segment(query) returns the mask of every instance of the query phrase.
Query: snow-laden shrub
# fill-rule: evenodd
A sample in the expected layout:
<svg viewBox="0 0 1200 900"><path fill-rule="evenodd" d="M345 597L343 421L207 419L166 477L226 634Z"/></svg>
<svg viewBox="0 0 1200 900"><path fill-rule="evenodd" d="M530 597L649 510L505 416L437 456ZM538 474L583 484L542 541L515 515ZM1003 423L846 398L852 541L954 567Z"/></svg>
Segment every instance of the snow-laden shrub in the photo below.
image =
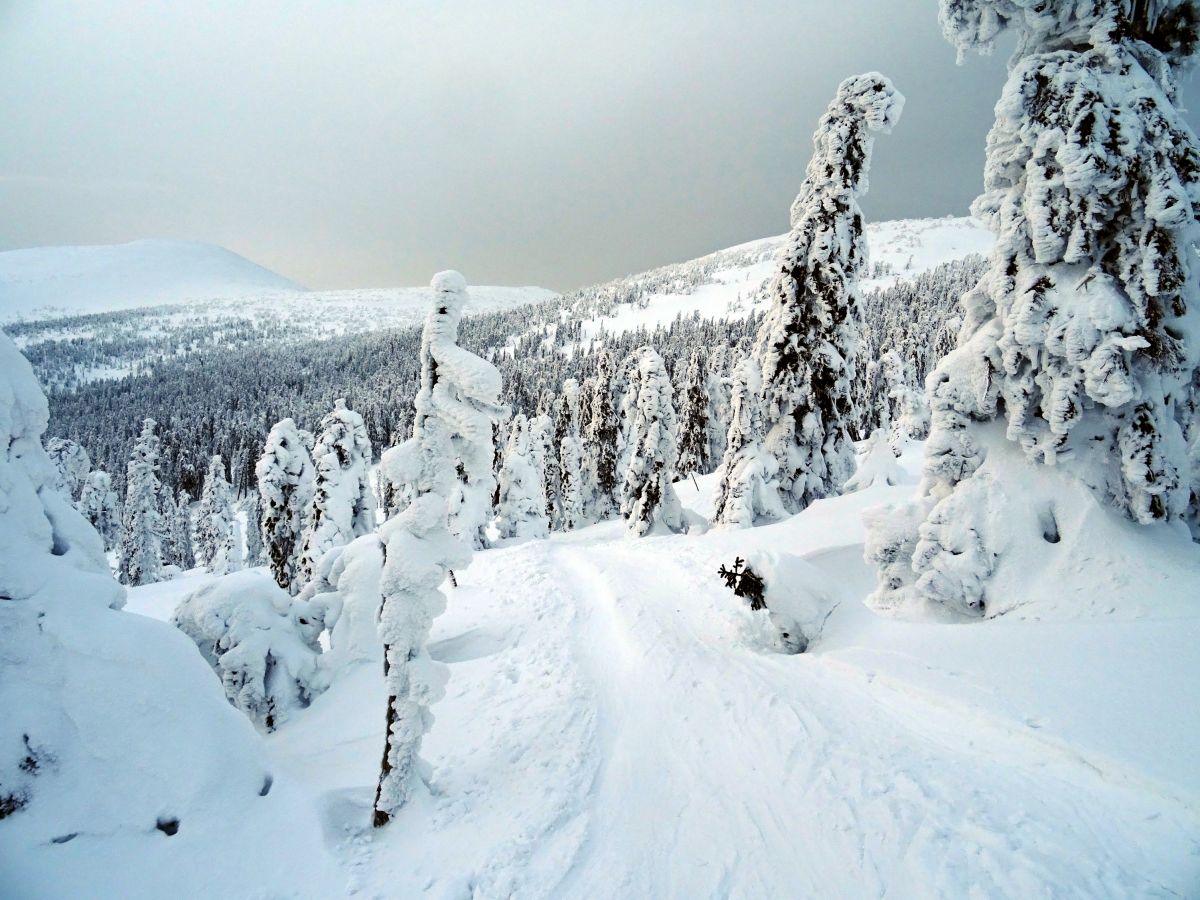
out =
<svg viewBox="0 0 1200 900"><path fill-rule="evenodd" d="M820 637L826 621L836 604L836 593L823 571L800 557L775 553L757 553L747 561L737 558L732 569L723 565L718 573L728 587L747 604L751 612L751 634L755 641L763 643L771 650L789 654L803 653Z"/></svg>
<svg viewBox="0 0 1200 900"><path fill-rule="evenodd" d="M220 577L183 597L170 621L195 642L201 654L218 675L228 700L265 731L274 730L300 708L306 707L322 687L318 665L321 618L311 612L308 604L291 596L260 570L249 570Z"/></svg>
<svg viewBox="0 0 1200 900"><path fill-rule="evenodd" d="M621 490L621 510L627 522L627 535L642 536L662 530L678 532L683 528L682 508L673 486L674 472L678 457L677 424L673 401L673 391L662 358L649 346L637 350L637 368L629 391L635 399L635 413L630 430L628 464Z"/></svg>
<svg viewBox="0 0 1200 900"><path fill-rule="evenodd" d="M766 449L776 458L779 501L788 513L800 512L815 500L837 494L854 469L854 448L848 428L856 417L851 403L862 318L858 279L867 260L863 218L857 199L867 191L867 178L875 132L889 132L901 114L904 98L882 74L870 73L843 80L814 133L814 153L791 211L792 232L780 251L778 270L769 289L771 304L753 350L761 371Z"/></svg>
<svg viewBox="0 0 1200 900"><path fill-rule="evenodd" d="M1188 506L1187 464L1182 424L1200 357L1194 252L1200 196L1200 146L1177 110L1174 65L1191 59L1196 37L1181 45L1177 15L1187 9L1194 33L1196 6L1190 3L1135 4L1110 2L1029 5L1002 0L942 0L942 20L948 36L961 50L986 49L1005 28L1017 31L1018 44L989 139L984 191L972 209L998 236L987 274L963 299L964 322L957 346L926 380L932 414L918 517L908 508L900 515L917 533L871 540L877 546L914 549L909 572L891 561L874 602L883 607L935 605L979 616L998 606L988 587L1007 545L1019 546L1023 538L1002 517L1020 505L1005 494L1028 478L999 482L986 461L997 421L1032 466L1055 466L1093 490L1101 502L1143 525L1182 519Z"/></svg>

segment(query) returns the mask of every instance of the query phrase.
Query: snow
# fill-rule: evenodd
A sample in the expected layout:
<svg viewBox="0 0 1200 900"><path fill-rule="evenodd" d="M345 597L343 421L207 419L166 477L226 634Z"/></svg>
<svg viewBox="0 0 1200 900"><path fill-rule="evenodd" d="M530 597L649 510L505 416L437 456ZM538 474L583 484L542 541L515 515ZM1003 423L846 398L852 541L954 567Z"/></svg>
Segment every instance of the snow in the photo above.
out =
<svg viewBox="0 0 1200 900"><path fill-rule="evenodd" d="M965 627L879 616L863 605L875 575L863 558L863 511L913 496L923 447L913 442L899 459L905 481L819 502L784 522L752 529L625 540L620 521L477 553L433 627L428 652L451 673L421 752L433 769L432 780L384 830L370 830L369 815L383 737L384 688L377 658L347 666L330 688L264 742L271 769L306 798L294 811L298 823L319 821L324 839L309 864L336 867L337 888L285 873L302 852L289 841L258 849L263 872L244 881L242 894L409 897L1007 896L1187 896L1200 878L1200 710L1192 697L1200 672L1200 560L1174 549L1144 561L1122 555L1088 587L1097 601L1057 591L1078 561L1063 539L1064 557L1036 559L1013 588L1040 588L1023 611ZM715 570L737 557L766 560L834 606L808 653L787 656L770 649L765 618L724 587ZM197 579L132 589L128 608L168 616L171 584L181 596ZM684 507L708 516L715 477L675 485ZM156 856L129 857L111 851L134 870L159 864Z"/></svg>
<svg viewBox="0 0 1200 900"><path fill-rule="evenodd" d="M302 290L298 285L224 248L195 241L143 240L117 245L45 247L0 252L0 296L4 297L0 323L25 318L46 318L135 308L219 297L233 298L267 291Z"/></svg>

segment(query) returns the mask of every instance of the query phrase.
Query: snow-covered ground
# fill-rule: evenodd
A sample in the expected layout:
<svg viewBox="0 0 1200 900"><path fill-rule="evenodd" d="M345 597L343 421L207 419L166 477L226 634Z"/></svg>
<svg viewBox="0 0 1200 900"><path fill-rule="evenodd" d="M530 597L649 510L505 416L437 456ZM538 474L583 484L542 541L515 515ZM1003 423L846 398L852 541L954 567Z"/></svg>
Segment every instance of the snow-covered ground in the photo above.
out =
<svg viewBox="0 0 1200 900"><path fill-rule="evenodd" d="M297 284L224 248L195 241L143 240L115 245L43 247L0 252L0 323L21 318L35 319L120 310L215 297L235 298L264 292L302 290Z"/></svg>
<svg viewBox="0 0 1200 900"><path fill-rule="evenodd" d="M279 833L242 896L497 897L1075 897L1194 896L1200 877L1200 711L1193 694L1200 679L1200 558L1164 532L1129 547L1161 556L1123 556L1122 569L1095 572L1088 604L1057 596L1062 567L1088 564L1066 538L1024 572L1027 607L970 626L899 621L874 614L863 605L875 575L862 560L862 510L913 494L921 449L914 446L903 457L904 483L823 501L783 523L755 529L629 540L618 522L478 553L435 624L431 651L452 673L422 753L434 767L432 786L383 831L367 826L383 737L383 681L377 666L360 664L264 743L285 796L307 798L289 813L321 823L325 860L311 859L312 847ZM771 652L765 623L716 578L719 564L766 555L803 559L786 571L810 573L801 589L820 589L837 601L819 638L803 656ZM182 884L163 861L178 845L151 841L113 862L129 895L163 896ZM210 575L131 590L127 609L165 620L180 597ZM713 476L677 485L685 507L708 515ZM42 884L70 883L59 871L41 869Z"/></svg>

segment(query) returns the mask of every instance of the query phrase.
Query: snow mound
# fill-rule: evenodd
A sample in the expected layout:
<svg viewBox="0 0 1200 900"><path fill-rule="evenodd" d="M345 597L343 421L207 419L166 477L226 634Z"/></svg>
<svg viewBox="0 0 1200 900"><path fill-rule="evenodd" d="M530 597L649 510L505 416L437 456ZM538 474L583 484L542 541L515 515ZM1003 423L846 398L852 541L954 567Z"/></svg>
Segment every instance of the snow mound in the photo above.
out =
<svg viewBox="0 0 1200 900"><path fill-rule="evenodd" d="M196 242L161 240L143 240L115 245L44 247L0 252L0 294L3 298L0 322L26 318L52 318L67 315L111 311L221 297L230 298L269 291L303 291L299 285L220 246Z"/></svg>
<svg viewBox="0 0 1200 900"><path fill-rule="evenodd" d="M225 702L218 682L184 634L163 624L121 610L126 592L110 576L99 535L54 487L55 469L40 443L47 424L47 403L28 365L7 336L0 333L0 710L0 869L4 896L169 896L188 884L205 883L214 895L245 895L250 884L268 885L285 870L300 865L319 883L327 876L315 817L297 811L291 788L273 790L274 776L250 723ZM304 851L286 864L272 846L286 821L289 844Z"/></svg>

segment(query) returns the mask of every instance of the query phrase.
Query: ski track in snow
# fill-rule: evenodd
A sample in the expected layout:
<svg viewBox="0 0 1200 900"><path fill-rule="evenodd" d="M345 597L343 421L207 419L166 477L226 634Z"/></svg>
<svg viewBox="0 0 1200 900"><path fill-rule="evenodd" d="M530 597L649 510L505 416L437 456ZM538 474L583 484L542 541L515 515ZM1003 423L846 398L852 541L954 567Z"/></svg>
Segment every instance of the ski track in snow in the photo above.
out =
<svg viewBox="0 0 1200 900"><path fill-rule="evenodd" d="M434 630L431 653L452 668L449 688L422 753L435 767L430 795L419 796L384 833L365 827L381 735L382 702L368 692L357 721L368 723L347 764L319 762L346 744L320 748L324 714L350 696L336 685L275 748L292 774L328 782L332 773L354 784L325 792L327 832L350 873L347 892L374 897L423 895L442 898L892 896L1174 896L1200 868L1200 826L1194 801L1167 796L1117 765L1038 734L1036 728L902 683L820 651L790 658L758 649L747 628L748 614L712 574L724 553L719 537L623 539L616 523L478 554ZM843 608L858 604L866 573L858 546L813 553L811 560L846 585ZM306 773L296 766L299 747L314 761Z"/></svg>

